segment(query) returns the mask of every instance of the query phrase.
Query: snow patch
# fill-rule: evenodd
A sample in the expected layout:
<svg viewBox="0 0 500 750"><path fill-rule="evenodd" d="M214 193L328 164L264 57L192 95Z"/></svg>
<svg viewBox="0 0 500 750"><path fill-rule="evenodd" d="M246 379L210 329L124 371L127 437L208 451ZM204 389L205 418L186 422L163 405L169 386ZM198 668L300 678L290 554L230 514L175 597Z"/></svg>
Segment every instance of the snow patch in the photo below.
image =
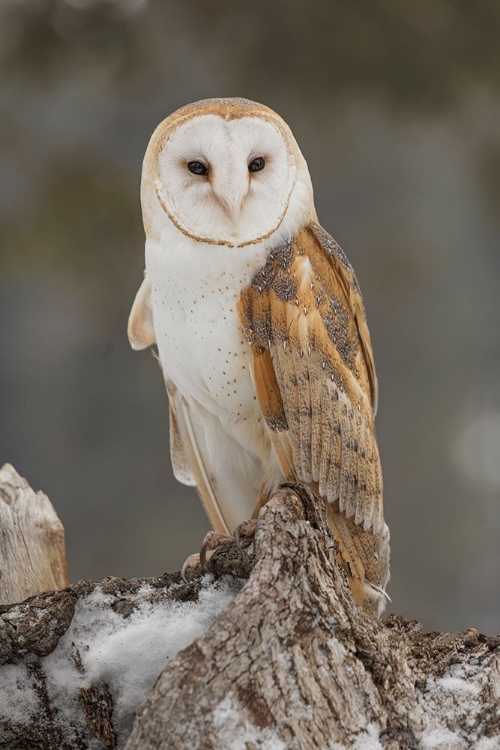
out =
<svg viewBox="0 0 500 750"><path fill-rule="evenodd" d="M476 685L466 681L465 679L457 677L450 676L448 677L443 677L435 680L436 687L440 687L444 690L456 694L460 693L464 695L476 695L480 692L480 688Z"/></svg>
<svg viewBox="0 0 500 750"><path fill-rule="evenodd" d="M475 750L500 750L500 737L484 737L476 743Z"/></svg>
<svg viewBox="0 0 500 750"><path fill-rule="evenodd" d="M484 669L478 664L473 662L465 665L457 664L450 666L441 678L429 677L417 697L425 714L428 724L421 741L421 750L466 750L473 747L477 750L500 750L500 737L478 739L481 732L483 706L482 693L490 689L484 677Z"/></svg>
<svg viewBox="0 0 500 750"><path fill-rule="evenodd" d="M34 681L33 677L25 666L21 668L14 665L4 665L1 670L0 691L0 721L10 721L14 723L24 722L34 717L38 710L38 697L33 685Z"/></svg>
<svg viewBox="0 0 500 750"><path fill-rule="evenodd" d="M212 720L217 733L221 748L226 747L232 750L246 750L254 744L263 750L288 750L288 747L275 730L267 728L259 729L248 721L233 695L229 693L225 697L212 712Z"/></svg>
<svg viewBox="0 0 500 750"><path fill-rule="evenodd" d="M446 728L442 727L441 728L429 730L422 735L421 746L422 750L466 750L467 746L464 740L460 736Z"/></svg>
<svg viewBox="0 0 500 750"><path fill-rule="evenodd" d="M117 599L97 588L90 594L78 601L70 627L60 639L57 648L49 655L38 660L46 676L48 697L59 707L59 720L62 725L75 721L75 731L80 730L87 734L80 704L80 690L94 685L108 684L114 701L113 724L121 740L129 734L135 711L147 696L165 665L206 631L239 591L242 583L226 576L215 583L210 575L204 577L197 602L179 602L170 600L139 603L134 611L126 618L109 607ZM18 665L4 665L1 669L0 692L0 720L18 722L29 725L31 716L35 716L41 709L35 687L35 677L25 662ZM137 592L137 599L153 590L148 585Z"/></svg>
<svg viewBox="0 0 500 750"><path fill-rule="evenodd" d="M59 642L58 648L44 660L44 668L60 705L62 695L74 685L75 676L74 649L78 649L84 671L80 685L84 687L104 683L108 684L114 699L116 713L124 724L129 725L137 706L144 700L164 666L181 650L189 645L209 628L220 612L225 609L235 594L235 587L227 580L223 583L203 587L197 602L142 603L127 619L110 609L113 598L97 589L85 599L78 603L71 626ZM150 588L144 588L138 594L147 593Z"/></svg>

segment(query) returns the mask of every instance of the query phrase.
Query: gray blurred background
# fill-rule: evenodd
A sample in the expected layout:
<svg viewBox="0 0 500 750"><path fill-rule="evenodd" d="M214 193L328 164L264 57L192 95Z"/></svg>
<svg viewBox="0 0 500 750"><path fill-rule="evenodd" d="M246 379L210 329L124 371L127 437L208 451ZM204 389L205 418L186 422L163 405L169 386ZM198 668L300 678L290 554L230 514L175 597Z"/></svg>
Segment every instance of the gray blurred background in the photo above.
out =
<svg viewBox="0 0 500 750"><path fill-rule="evenodd" d="M126 318L142 276L144 240L139 205L140 164L150 135L159 121L179 106L200 98L238 95L262 101L277 110L291 125L311 169L320 220L344 247L357 272L365 297L381 388L378 429L385 479L386 516L392 532L392 610L423 621L427 627L454 630L473 625L489 633L500 631L500 350L499 339L500 225L500 4L495 0L456 1L338 0L223 2L215 0L0 0L0 462L11 461L33 486L49 494L66 528L71 579L155 575L178 568L187 555L197 550L208 525L195 492L176 483L171 473L168 443L168 403L158 367L150 353L132 353L126 338Z"/></svg>

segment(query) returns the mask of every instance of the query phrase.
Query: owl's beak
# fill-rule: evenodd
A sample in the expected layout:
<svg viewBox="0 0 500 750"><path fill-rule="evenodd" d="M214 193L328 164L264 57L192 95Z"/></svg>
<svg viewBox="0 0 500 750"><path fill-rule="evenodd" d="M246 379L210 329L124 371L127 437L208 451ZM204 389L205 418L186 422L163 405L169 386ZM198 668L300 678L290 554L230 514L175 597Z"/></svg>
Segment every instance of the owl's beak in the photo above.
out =
<svg viewBox="0 0 500 750"><path fill-rule="evenodd" d="M242 206L245 196L237 197L235 196L233 199L229 200L224 199L219 196L217 196L220 204L224 213L230 220L235 227L240 217Z"/></svg>

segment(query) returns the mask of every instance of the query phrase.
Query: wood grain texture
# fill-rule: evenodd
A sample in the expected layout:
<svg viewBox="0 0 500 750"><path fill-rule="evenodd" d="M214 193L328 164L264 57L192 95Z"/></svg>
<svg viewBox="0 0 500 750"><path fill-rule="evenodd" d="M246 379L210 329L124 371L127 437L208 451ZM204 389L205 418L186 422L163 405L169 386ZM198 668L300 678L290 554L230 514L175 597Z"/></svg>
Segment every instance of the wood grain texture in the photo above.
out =
<svg viewBox="0 0 500 750"><path fill-rule="evenodd" d="M64 529L49 499L41 492L34 492L25 480L8 463L0 469L0 604L19 602L34 594L62 588L69 584L69 579L66 560Z"/></svg>

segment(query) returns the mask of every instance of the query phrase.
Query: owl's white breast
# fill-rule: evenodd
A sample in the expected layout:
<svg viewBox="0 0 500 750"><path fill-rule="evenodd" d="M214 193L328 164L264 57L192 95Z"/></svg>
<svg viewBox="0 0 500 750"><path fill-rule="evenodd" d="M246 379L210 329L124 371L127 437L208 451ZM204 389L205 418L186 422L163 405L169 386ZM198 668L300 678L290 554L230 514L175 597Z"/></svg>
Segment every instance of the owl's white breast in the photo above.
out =
<svg viewBox="0 0 500 750"><path fill-rule="evenodd" d="M269 251L315 217L309 180L298 180L292 193L288 210L278 230L262 242L241 247L221 246L199 242L182 233L166 216L154 194L143 195L143 210L147 215L146 270L152 289L154 328L163 369L188 402L195 401L220 420L225 430L244 447L257 455L261 453L264 428L250 373L252 358L249 348L242 335L237 309L241 291L249 285L254 274L264 265Z"/></svg>
<svg viewBox="0 0 500 750"><path fill-rule="evenodd" d="M251 360L248 346L242 335L236 307L242 290L249 284L253 275L265 261L267 250L265 246L251 246L244 248L229 248L197 243L176 230L167 230L162 233L161 242L148 241L146 245L146 270L152 286L154 323L160 358L164 370L188 402L194 400L219 419L237 440L246 440L245 434L251 426L245 424L260 418L249 367Z"/></svg>

